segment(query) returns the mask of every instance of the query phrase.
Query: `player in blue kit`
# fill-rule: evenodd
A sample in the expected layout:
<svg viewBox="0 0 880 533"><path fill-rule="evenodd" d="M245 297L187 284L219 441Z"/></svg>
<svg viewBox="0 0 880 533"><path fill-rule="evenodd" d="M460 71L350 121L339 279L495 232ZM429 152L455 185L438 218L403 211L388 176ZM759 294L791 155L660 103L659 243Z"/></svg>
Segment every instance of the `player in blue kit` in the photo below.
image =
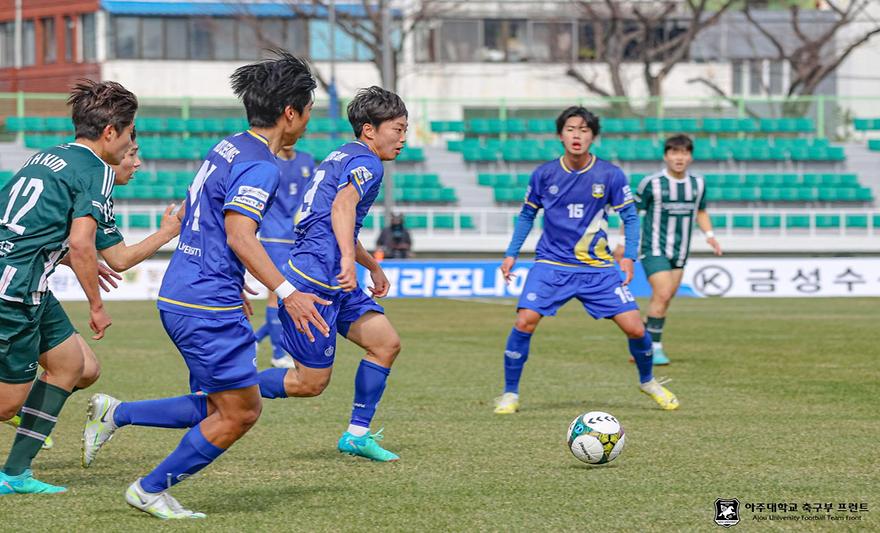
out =
<svg viewBox="0 0 880 533"><path fill-rule="evenodd" d="M164 399L124 403L101 393L91 398L83 445L84 466L90 465L101 446L121 427L128 424L189 429L176 449L147 475L131 484L125 494L126 503L157 518L168 519L202 518L206 515L185 509L167 492L170 487L208 466L256 423L261 411L254 333L243 311L242 293L245 268L282 298L288 313L303 324L311 324L324 336L329 329L313 305L331 303L303 291L293 291L257 239L256 232L278 186L279 174L275 154L281 147L294 144L308 124L316 84L305 61L279 51L277 58L240 67L232 76L232 88L245 104L250 130L223 139L211 149L189 189L180 238L159 291L160 320L189 367L192 390L205 393Z"/></svg>
<svg viewBox="0 0 880 533"><path fill-rule="evenodd" d="M517 306L517 318L508 338L504 356L505 390L495 403L495 414L512 414L519 410L519 383L524 365L528 359L530 340L542 317L553 316L560 307L573 298L577 298L594 319L608 318L614 321L629 338L629 349L637 364L641 391L649 395L666 411L678 408L678 399L653 377L652 348L651 339L640 319L638 307L627 286L633 275L634 261L638 255L639 219L626 176L620 168L591 154L589 148L600 132L599 119L583 107L570 107L562 112L556 120L556 129L566 153L560 158L543 164L532 173L521 213L501 268L508 281L522 245L533 225L538 209L544 209L544 231L536 249L536 263L529 273ZM607 243L608 213L616 210L623 221L626 238L626 247L620 266L627 279L621 281Z"/></svg>
<svg viewBox="0 0 880 533"><path fill-rule="evenodd" d="M283 309L278 310L283 329L283 347L298 362L295 369L269 369L259 373L262 397L271 398L318 396L330 381L335 352L337 332L365 350L366 354L356 373L353 408L349 426L338 441L338 451L378 461L395 461L399 456L380 447L381 432L370 433L370 424L383 393L391 367L400 349L399 336L385 315L383 308L358 287L355 266L356 262L369 269L373 283L372 295L378 298L387 295L389 283L380 266L357 239L364 218L378 195L384 172L382 162L396 159L405 143L408 113L403 101L395 94L375 86L359 91L348 107L348 117L358 140L344 145L333 152L319 165L309 184L296 217L296 242L282 271L289 282L299 291L312 291L333 303L319 309L330 328L330 337L311 342L313 336L307 323Z"/></svg>
<svg viewBox="0 0 880 533"><path fill-rule="evenodd" d="M314 171L315 161L310 154L294 150L294 146L286 146L278 154L278 164L280 171L280 181L272 206L268 209L260 227L259 239L277 268L281 269L286 262L295 239L293 217L301 202L306 186ZM293 358L285 353L281 345L281 326L278 316L278 304L275 298L270 297L267 302L266 315L266 323L256 333L257 342L262 341L267 335L270 339L273 353L272 366L279 368L291 368L295 366Z"/></svg>

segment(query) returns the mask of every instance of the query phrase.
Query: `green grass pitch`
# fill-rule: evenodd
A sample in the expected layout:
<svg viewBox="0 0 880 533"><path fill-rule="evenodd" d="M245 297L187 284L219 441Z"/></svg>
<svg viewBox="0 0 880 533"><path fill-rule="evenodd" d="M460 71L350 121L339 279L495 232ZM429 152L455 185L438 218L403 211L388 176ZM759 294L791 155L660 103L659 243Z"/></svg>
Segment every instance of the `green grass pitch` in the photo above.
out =
<svg viewBox="0 0 880 533"><path fill-rule="evenodd" d="M358 349L341 339L333 382L320 398L267 401L257 426L214 464L172 491L186 507L208 513L207 522L168 524L168 528L222 531L329 531L364 529L379 531L551 531L620 530L683 531L713 530L713 500L734 497L744 502L868 502L871 510L857 523L834 524L833 530L880 529L880 470L876 467L880 379L876 331L880 310L876 299L684 299L674 302L663 341L673 364L656 372L669 377L683 407L675 412L663 412L637 390L637 373L629 361L625 339L612 323L592 321L574 302L543 323L534 337L522 384L522 412L506 417L492 415L492 401L502 387L502 351L513 320L513 304L428 300L386 301L387 313L400 332L404 344L373 426L385 428L385 445L403 457L397 464L375 464L339 454L334 447L348 420ZM72 396L54 433L56 449L39 454L34 468L39 478L71 488L65 496L7 496L0 501L4 524L26 519L16 530L129 531L154 529L158 522L126 506L122 496L128 484L158 463L179 442L180 430L122 428L88 471L80 468L80 436L88 395L100 391L125 399L157 398L187 392L187 370L160 326L154 303L108 303L114 322L106 340L93 344L103 366L103 378L91 389ZM566 448L565 433L571 418L590 409L616 414L627 431L627 448L610 465L590 466L578 462ZM740 523L738 529L802 529L811 523ZM86 306L67 304L75 324L85 329ZM0 425L0 444L5 455L14 433ZM268 342L260 350L261 369L268 361Z"/></svg>

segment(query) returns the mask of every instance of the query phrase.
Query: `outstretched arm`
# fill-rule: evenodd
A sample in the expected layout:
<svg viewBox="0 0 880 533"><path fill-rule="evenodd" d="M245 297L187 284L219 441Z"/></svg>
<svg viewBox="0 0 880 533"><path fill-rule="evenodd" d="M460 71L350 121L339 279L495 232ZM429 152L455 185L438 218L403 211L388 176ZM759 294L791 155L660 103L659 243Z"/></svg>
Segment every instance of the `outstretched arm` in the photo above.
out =
<svg viewBox="0 0 880 533"><path fill-rule="evenodd" d="M122 242L100 251L101 256L105 259L110 267L117 271L125 271L155 254L159 249L180 233L181 223L179 216L173 212L176 204L170 204L165 210L158 230L135 245L129 246Z"/></svg>

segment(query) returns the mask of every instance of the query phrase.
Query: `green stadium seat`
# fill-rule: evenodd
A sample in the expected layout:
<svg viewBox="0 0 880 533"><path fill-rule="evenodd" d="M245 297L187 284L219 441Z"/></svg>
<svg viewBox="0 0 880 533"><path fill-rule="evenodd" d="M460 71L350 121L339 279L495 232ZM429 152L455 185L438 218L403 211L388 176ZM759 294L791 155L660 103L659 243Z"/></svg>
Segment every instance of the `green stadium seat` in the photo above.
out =
<svg viewBox="0 0 880 533"><path fill-rule="evenodd" d="M808 228L810 227L810 215L796 215L787 215L785 222L785 227L790 229L795 228L797 229Z"/></svg>
<svg viewBox="0 0 880 533"><path fill-rule="evenodd" d="M751 215L733 215L733 227L739 229L750 229L754 227L754 217Z"/></svg>
<svg viewBox="0 0 880 533"><path fill-rule="evenodd" d="M867 228L868 224L868 215L845 215L845 224L847 228Z"/></svg>
<svg viewBox="0 0 880 533"><path fill-rule="evenodd" d="M532 134L545 134L556 133L556 129L555 122L551 120L539 119L529 119L527 123L528 132Z"/></svg>
<svg viewBox="0 0 880 533"><path fill-rule="evenodd" d="M723 229L728 227L728 218L726 215L712 214L711 213L710 218L713 228L718 229Z"/></svg>
<svg viewBox="0 0 880 533"><path fill-rule="evenodd" d="M166 119L166 129L165 131L173 133L186 133L188 130L188 122L186 119L175 117L171 117Z"/></svg>
<svg viewBox="0 0 880 533"><path fill-rule="evenodd" d="M24 117L24 125L25 131L32 132L43 132L47 131L46 120L42 117L38 117L31 116L27 117Z"/></svg>
<svg viewBox="0 0 880 533"><path fill-rule="evenodd" d="M14 132L19 132L26 131L25 126L25 122L22 117L12 116L6 117L5 126L7 131Z"/></svg>
<svg viewBox="0 0 880 533"><path fill-rule="evenodd" d="M868 146L869 150L876 151L880 151L880 139L872 139L868 141Z"/></svg>
<svg viewBox="0 0 880 533"><path fill-rule="evenodd" d="M67 117L48 117L45 119L46 131L63 132L74 132L73 124L71 118Z"/></svg>
<svg viewBox="0 0 880 533"><path fill-rule="evenodd" d="M816 215L815 220L816 227L822 229L839 228L841 220L839 215Z"/></svg>
<svg viewBox="0 0 880 533"><path fill-rule="evenodd" d="M520 134L527 133L527 124L525 120L519 119L508 119L504 127L507 133L516 134Z"/></svg>
<svg viewBox="0 0 880 533"><path fill-rule="evenodd" d="M759 227L763 229L773 229L781 227L781 215L760 215L759 220Z"/></svg>
<svg viewBox="0 0 880 533"><path fill-rule="evenodd" d="M873 125L874 121L873 119L868 119L854 118L854 126L855 130L860 131L866 131L874 129Z"/></svg>

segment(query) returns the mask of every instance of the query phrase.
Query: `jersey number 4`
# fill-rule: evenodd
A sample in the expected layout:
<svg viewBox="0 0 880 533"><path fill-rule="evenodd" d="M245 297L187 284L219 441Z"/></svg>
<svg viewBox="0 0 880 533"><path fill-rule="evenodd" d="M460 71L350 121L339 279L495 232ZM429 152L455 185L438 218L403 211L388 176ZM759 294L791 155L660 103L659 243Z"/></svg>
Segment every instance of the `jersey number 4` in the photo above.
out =
<svg viewBox="0 0 880 533"><path fill-rule="evenodd" d="M8 205L2 219L0 219L0 226L4 226L18 235L23 235L25 227L19 224L22 218L30 211L34 208L38 200L44 189L43 180L34 178L32 179L21 177L13 186L10 192L10 196ZM27 197L26 201L15 214L10 218L14 206L20 197Z"/></svg>
<svg viewBox="0 0 880 533"><path fill-rule="evenodd" d="M190 209L192 210L191 227L192 231L199 232L200 203L201 197L201 192L204 185L209 176L217 169L217 166L205 160L189 189L189 195Z"/></svg>
<svg viewBox="0 0 880 533"><path fill-rule="evenodd" d="M311 185L304 195L302 203L295 217L294 224L298 224L311 214L311 209L318 187L325 177L325 170L321 169L315 173L312 179Z"/></svg>

